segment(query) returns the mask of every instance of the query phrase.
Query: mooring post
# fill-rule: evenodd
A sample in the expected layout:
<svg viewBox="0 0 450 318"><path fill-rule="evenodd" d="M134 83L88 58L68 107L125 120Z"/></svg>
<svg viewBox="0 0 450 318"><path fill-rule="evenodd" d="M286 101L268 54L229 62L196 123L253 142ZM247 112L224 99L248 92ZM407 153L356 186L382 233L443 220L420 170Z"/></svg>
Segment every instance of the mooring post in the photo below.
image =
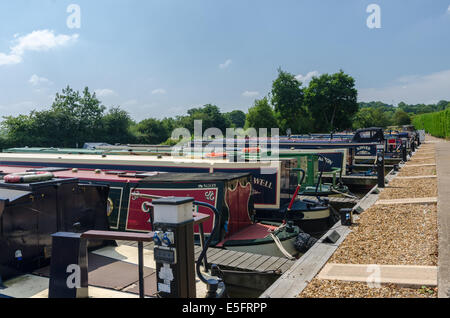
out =
<svg viewBox="0 0 450 318"><path fill-rule="evenodd" d="M377 153L377 167L378 183L378 187L380 188L384 188L385 186L385 172L384 157L384 153L381 151Z"/></svg>
<svg viewBox="0 0 450 318"><path fill-rule="evenodd" d="M406 142L404 139L402 142L402 158L403 162L407 162L407 153Z"/></svg>
<svg viewBox="0 0 450 318"><path fill-rule="evenodd" d="M339 212L341 220L341 225L346 226L351 226L353 223L353 211L352 209L344 208L342 209L340 209ZM340 236L338 235L335 241L332 242L335 243Z"/></svg>
<svg viewBox="0 0 450 318"><path fill-rule="evenodd" d="M142 241L138 241L138 266L139 286L139 294L140 298L145 298L144 281L144 267L143 248L143 243Z"/></svg>

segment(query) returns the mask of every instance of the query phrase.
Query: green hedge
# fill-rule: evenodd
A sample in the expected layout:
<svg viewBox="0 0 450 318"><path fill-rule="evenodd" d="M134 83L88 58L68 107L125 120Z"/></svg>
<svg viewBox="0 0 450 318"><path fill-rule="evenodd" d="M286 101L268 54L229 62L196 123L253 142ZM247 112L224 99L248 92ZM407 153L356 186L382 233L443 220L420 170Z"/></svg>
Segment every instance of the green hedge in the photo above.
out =
<svg viewBox="0 0 450 318"><path fill-rule="evenodd" d="M450 138L450 109L448 109L440 112L430 113L414 116L413 121L413 125L418 129L424 129L428 133L436 137L445 138Z"/></svg>

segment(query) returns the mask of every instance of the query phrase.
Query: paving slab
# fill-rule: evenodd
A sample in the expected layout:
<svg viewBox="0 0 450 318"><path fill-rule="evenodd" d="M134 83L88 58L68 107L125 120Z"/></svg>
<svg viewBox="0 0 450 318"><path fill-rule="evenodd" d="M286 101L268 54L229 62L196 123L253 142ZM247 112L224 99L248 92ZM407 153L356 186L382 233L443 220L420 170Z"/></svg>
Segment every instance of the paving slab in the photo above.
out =
<svg viewBox="0 0 450 318"><path fill-rule="evenodd" d="M401 179L402 181L402 179L406 180L413 179L422 179L437 178L437 175L425 175L423 176L397 176L396 179Z"/></svg>
<svg viewBox="0 0 450 318"><path fill-rule="evenodd" d="M0 294L10 297L17 298L48 298L49 278L30 274L26 274L7 281L5 283L6 289L0 290ZM137 298L138 296L134 294L128 293L102 288L91 286L89 286L89 298Z"/></svg>
<svg viewBox="0 0 450 318"><path fill-rule="evenodd" d="M436 166L436 164L408 164L404 167L406 168L411 167L421 167L432 166Z"/></svg>
<svg viewBox="0 0 450 318"><path fill-rule="evenodd" d="M422 266L400 265L378 265L374 264L370 265L350 264L326 264L317 277L318 279L329 280L336 280L354 282L361 282L385 284L395 284L404 287L415 287L419 288L423 286L432 287L437 287L437 266Z"/></svg>
<svg viewBox="0 0 450 318"><path fill-rule="evenodd" d="M108 246L92 252L94 254L103 256L111 258L133 264L138 264L138 248L133 246L123 245L116 246L118 247ZM156 269L156 263L155 265L153 250L144 249L143 253L144 259L144 266L151 268Z"/></svg>
<svg viewBox="0 0 450 318"><path fill-rule="evenodd" d="M387 205L408 204L433 204L438 202L438 198L436 197L430 197L428 198L413 198L395 199L383 200L379 200L374 204L377 205Z"/></svg>
<svg viewBox="0 0 450 318"><path fill-rule="evenodd" d="M436 145L436 155L438 183L438 202L437 206L438 210L438 242L439 246L438 255L438 298L450 298L450 215L450 143L445 142Z"/></svg>

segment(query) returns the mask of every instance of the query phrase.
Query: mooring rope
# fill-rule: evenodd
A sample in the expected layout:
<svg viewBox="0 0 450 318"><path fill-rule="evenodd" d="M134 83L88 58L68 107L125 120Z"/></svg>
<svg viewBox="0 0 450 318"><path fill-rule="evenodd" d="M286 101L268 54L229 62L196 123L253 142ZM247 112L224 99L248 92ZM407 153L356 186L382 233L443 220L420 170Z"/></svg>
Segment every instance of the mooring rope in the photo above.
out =
<svg viewBox="0 0 450 318"><path fill-rule="evenodd" d="M356 199L357 199L359 198L353 195L347 194L343 192L341 192L335 189L331 188L331 191L336 193L339 194L340 194L349 198Z"/></svg>
<svg viewBox="0 0 450 318"><path fill-rule="evenodd" d="M272 233L270 233L270 235L274 241L277 246L284 256L290 260L296 260L296 258L291 255L288 251L286 251L278 237Z"/></svg>

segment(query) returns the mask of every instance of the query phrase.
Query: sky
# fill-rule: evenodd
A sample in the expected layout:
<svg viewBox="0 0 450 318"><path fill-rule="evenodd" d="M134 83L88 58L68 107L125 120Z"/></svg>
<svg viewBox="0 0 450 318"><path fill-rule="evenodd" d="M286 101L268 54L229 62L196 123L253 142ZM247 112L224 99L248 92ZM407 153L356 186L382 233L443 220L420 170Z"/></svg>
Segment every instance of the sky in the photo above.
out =
<svg viewBox="0 0 450 318"><path fill-rule="evenodd" d="M90 1L71 0L19 0L0 2L0 116L18 115L49 108L56 93L68 85L77 90L89 87L107 107L121 106L137 121L150 117L159 118L185 115L188 109L210 103L219 106L223 112L239 109L246 112L255 100L267 96L280 68L293 74L306 85L313 76L342 70L355 78L359 101L380 101L395 105L402 101L410 104L433 103L450 98L450 0L347 0L343 1L327 0L101 0ZM377 10L369 9L372 4L378 5Z"/></svg>

